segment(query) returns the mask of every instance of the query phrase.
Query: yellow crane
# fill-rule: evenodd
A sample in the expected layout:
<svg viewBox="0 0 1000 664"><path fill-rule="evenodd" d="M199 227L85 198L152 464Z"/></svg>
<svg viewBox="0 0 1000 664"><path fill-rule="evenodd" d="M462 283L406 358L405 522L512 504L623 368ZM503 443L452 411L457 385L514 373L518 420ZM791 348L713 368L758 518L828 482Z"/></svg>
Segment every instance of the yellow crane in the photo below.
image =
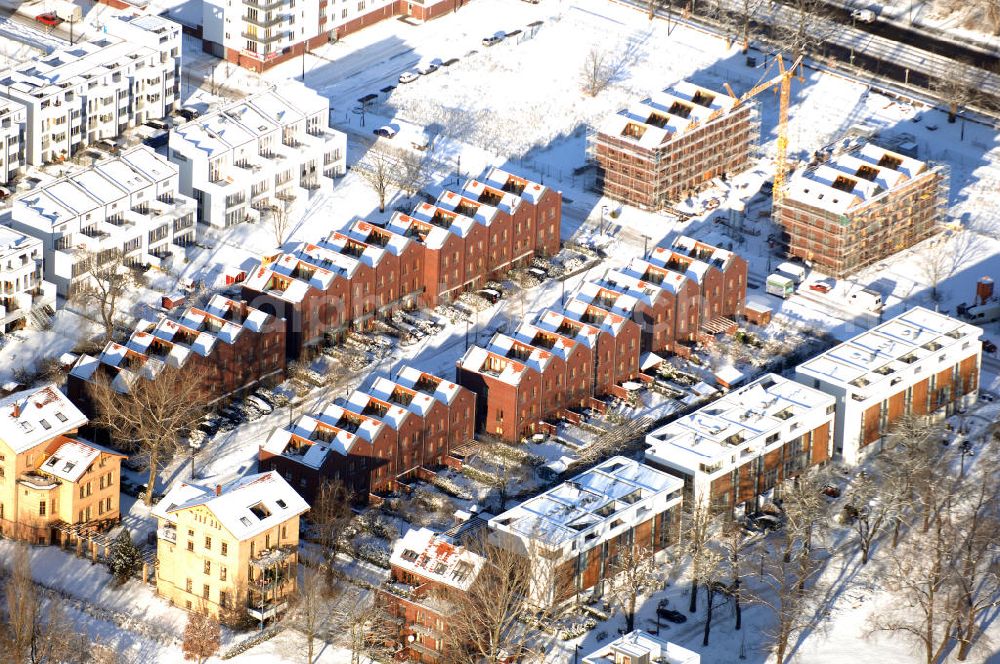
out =
<svg viewBox="0 0 1000 664"><path fill-rule="evenodd" d="M788 145L787 126L790 97L791 80L795 74L796 69L801 68L801 55L789 68L785 68L783 60L779 54L776 58L779 71L778 75L767 81L758 84L742 96L737 97L728 83L724 84L728 93L737 100L734 108L740 104L753 98L764 90L778 86L780 90L779 117L777 128L777 153L775 159L775 173L772 194L772 214L776 213L779 205L783 199L787 172L787 153ZM800 74L800 81L804 80Z"/></svg>

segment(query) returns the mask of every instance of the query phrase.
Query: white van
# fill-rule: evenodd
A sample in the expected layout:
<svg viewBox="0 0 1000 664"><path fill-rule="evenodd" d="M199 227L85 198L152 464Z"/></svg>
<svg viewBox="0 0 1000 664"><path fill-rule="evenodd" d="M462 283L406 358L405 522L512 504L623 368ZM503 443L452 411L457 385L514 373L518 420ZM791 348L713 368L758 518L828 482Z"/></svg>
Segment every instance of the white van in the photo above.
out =
<svg viewBox="0 0 1000 664"><path fill-rule="evenodd" d="M776 267L776 272L785 276L791 279L798 285L805 281L807 271L804 266L789 262L783 262Z"/></svg>
<svg viewBox="0 0 1000 664"><path fill-rule="evenodd" d="M850 297L851 302L869 311L878 311L882 309L883 303L881 294L875 291L868 289L862 289L853 293Z"/></svg>

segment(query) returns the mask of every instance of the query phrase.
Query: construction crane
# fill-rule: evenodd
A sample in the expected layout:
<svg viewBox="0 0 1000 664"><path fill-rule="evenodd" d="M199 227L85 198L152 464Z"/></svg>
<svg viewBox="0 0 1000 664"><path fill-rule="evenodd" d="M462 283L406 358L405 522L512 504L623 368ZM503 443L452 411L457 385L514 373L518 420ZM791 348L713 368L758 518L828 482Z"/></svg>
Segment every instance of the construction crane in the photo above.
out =
<svg viewBox="0 0 1000 664"><path fill-rule="evenodd" d="M758 84L742 96L738 97L727 82L724 85L728 93L737 100L734 108L755 97L764 90L778 86L780 90L779 118L777 128L777 153L775 159L775 173L772 192L772 215L777 213L778 207L783 200L787 170L787 150L788 146L787 125L790 100L791 79L795 76L795 70L801 68L801 56L786 70L782 57L778 55L776 59L779 71L778 75L767 81ZM804 80L800 73L799 80Z"/></svg>

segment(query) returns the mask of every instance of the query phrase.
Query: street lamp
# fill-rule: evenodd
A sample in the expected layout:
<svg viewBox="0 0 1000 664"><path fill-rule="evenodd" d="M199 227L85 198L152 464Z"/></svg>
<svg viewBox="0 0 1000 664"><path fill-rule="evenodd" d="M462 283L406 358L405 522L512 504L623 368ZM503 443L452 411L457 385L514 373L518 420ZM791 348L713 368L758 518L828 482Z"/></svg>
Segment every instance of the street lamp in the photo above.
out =
<svg viewBox="0 0 1000 664"><path fill-rule="evenodd" d="M580 644L575 644L574 649L574 664L579 664L579 660Z"/></svg>
<svg viewBox="0 0 1000 664"><path fill-rule="evenodd" d="M601 209L601 217L599 225L599 235L603 235L604 231L604 223L608 208L605 204Z"/></svg>

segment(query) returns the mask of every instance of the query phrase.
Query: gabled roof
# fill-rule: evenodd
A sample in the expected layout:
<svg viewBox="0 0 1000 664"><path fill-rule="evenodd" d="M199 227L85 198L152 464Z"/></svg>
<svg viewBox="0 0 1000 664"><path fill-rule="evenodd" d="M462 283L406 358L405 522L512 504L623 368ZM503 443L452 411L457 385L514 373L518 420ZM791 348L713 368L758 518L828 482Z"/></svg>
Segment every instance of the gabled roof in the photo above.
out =
<svg viewBox="0 0 1000 664"><path fill-rule="evenodd" d="M0 439L16 453L22 453L42 443L71 432L87 424L87 417L53 384L38 389L21 391L0 399Z"/></svg>
<svg viewBox="0 0 1000 664"><path fill-rule="evenodd" d="M475 580L485 561L482 557L443 534L436 534L428 528L415 529L411 528L393 544L390 562L392 566L409 572L423 579L462 591L467 590Z"/></svg>
<svg viewBox="0 0 1000 664"><path fill-rule="evenodd" d="M207 508L233 536L242 541L253 537L307 511L310 507L276 471L242 477L222 487L217 496L215 490L206 486L186 483L175 484L153 510L153 516L176 522L176 513L199 506Z"/></svg>
<svg viewBox="0 0 1000 664"><path fill-rule="evenodd" d="M54 443L58 445L40 467L41 471L67 481L75 483L102 453L123 458L127 455L125 455L82 439L72 439L61 435Z"/></svg>
<svg viewBox="0 0 1000 664"><path fill-rule="evenodd" d="M398 383L410 389L432 395L435 399L449 406L462 388L457 383L424 372L410 365L406 365L399 370L396 377Z"/></svg>

